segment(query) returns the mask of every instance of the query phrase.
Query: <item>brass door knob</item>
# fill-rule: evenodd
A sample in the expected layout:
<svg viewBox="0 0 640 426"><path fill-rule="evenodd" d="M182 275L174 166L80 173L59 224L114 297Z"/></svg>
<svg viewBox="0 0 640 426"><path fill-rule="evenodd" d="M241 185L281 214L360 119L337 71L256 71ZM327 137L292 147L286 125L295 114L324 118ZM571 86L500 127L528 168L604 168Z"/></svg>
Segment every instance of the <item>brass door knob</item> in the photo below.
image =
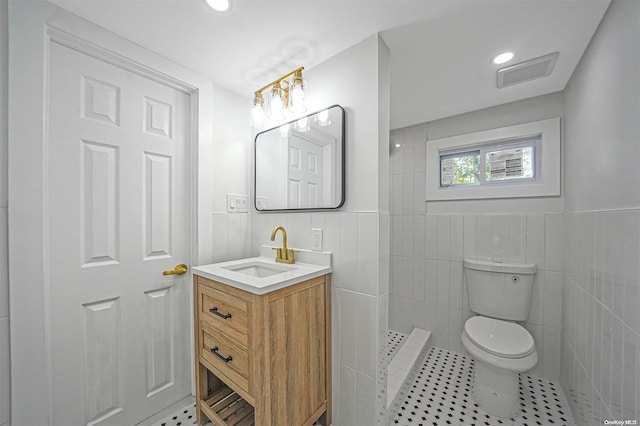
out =
<svg viewBox="0 0 640 426"><path fill-rule="evenodd" d="M181 275L185 274L188 270L188 268L186 264L177 264L173 270L167 270L163 271L163 275Z"/></svg>

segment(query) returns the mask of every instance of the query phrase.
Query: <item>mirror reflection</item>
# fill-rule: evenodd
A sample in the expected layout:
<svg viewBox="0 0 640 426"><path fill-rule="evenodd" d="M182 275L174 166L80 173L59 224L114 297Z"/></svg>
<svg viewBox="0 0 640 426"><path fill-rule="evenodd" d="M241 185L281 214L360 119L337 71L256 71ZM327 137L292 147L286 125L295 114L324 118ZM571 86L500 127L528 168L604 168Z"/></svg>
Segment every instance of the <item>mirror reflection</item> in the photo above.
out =
<svg viewBox="0 0 640 426"><path fill-rule="evenodd" d="M336 105L258 134L255 140L255 208L260 211L279 210L330 209L339 208L344 202L344 137L345 133L344 118L345 113L342 107Z"/></svg>

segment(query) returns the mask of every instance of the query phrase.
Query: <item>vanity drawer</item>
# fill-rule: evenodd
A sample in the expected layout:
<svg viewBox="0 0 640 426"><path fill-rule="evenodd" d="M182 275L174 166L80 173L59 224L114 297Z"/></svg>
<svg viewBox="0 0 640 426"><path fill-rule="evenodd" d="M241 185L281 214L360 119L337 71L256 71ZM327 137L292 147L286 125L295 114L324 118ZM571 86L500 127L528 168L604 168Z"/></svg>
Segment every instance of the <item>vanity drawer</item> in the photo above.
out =
<svg viewBox="0 0 640 426"><path fill-rule="evenodd" d="M201 338L202 346L200 349L201 356L246 391L249 392L249 373L248 350L223 334L201 323Z"/></svg>
<svg viewBox="0 0 640 426"><path fill-rule="evenodd" d="M204 323L226 335L229 336L244 346L248 346L248 320L251 304L245 300L235 296L217 290L202 284L198 285L198 296L200 299L200 318Z"/></svg>

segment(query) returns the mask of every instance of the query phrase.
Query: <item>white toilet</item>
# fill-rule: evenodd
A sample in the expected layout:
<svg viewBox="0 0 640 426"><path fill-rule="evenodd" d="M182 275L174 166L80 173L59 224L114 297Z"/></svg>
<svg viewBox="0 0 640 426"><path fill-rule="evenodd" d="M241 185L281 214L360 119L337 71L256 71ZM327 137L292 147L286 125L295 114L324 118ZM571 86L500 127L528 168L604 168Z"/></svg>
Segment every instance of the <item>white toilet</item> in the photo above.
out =
<svg viewBox="0 0 640 426"><path fill-rule="evenodd" d="M514 321L524 321L528 318L533 278L537 265L529 264L501 263L491 261L466 259L464 263L470 308L477 315L467 320L464 326L462 337L463 346L475 360L473 388L473 397L480 407L489 414L505 418L517 416L520 412L518 373L528 371L536 365L538 357L533 338L529 332Z"/></svg>

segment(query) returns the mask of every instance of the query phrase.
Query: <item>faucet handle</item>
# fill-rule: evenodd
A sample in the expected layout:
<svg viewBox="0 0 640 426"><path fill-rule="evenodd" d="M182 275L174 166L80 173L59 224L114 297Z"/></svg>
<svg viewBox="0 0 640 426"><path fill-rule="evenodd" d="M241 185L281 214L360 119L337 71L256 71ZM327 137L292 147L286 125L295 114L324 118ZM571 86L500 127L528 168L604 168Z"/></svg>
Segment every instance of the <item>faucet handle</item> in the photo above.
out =
<svg viewBox="0 0 640 426"><path fill-rule="evenodd" d="M282 248L272 248L272 249L277 251L277 253L275 261L280 263L284 263L291 264L295 263L294 253L294 249L286 249L286 251Z"/></svg>
<svg viewBox="0 0 640 426"><path fill-rule="evenodd" d="M301 250L287 249L286 258L286 259L291 261L291 263L294 263L295 261L295 253L300 251Z"/></svg>
<svg viewBox="0 0 640 426"><path fill-rule="evenodd" d="M282 248L274 247L271 249L276 251L276 259L283 259Z"/></svg>

